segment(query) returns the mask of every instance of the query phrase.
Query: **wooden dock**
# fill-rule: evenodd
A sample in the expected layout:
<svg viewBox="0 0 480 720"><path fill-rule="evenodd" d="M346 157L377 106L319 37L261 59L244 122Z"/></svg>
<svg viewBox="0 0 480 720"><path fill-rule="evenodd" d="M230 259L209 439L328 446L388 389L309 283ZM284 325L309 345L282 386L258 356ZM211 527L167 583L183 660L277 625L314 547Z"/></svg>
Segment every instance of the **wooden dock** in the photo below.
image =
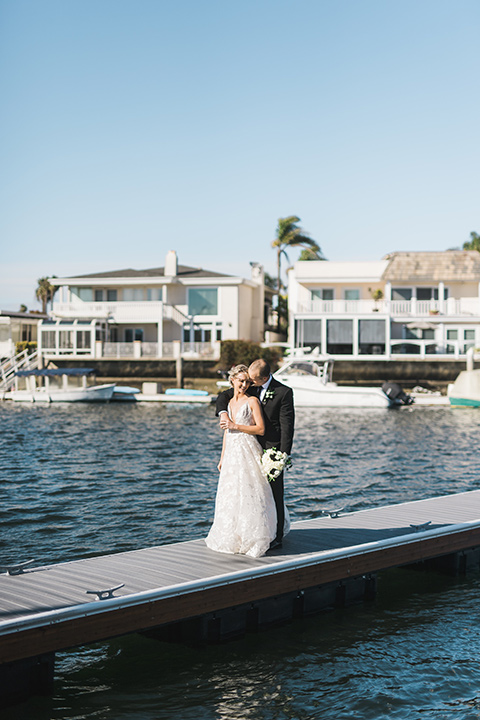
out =
<svg viewBox="0 0 480 720"><path fill-rule="evenodd" d="M347 602L349 592L358 597L372 595L375 573L385 569L439 558L459 572L480 566L480 490L396 505L296 522L280 550L273 551L259 559L215 553L207 548L202 539L41 567L27 567L19 574L0 574L0 677L16 677L29 667L38 668L43 658L52 658L56 651L103 640L133 632L155 633L164 639L218 641L246 630L312 613L322 608ZM121 586L105 599L106 591Z"/></svg>

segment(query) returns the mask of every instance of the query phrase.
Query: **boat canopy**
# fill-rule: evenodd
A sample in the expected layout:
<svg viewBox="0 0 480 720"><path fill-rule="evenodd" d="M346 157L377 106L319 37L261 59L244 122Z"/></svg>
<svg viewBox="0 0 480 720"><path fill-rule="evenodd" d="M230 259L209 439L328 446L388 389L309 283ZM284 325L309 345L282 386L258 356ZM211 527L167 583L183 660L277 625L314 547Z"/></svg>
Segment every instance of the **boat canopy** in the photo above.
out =
<svg viewBox="0 0 480 720"><path fill-rule="evenodd" d="M84 376L89 375L95 372L93 368L56 368L52 369L36 369L16 371L15 375L21 377L33 376L46 377L63 376L61 375L74 376Z"/></svg>

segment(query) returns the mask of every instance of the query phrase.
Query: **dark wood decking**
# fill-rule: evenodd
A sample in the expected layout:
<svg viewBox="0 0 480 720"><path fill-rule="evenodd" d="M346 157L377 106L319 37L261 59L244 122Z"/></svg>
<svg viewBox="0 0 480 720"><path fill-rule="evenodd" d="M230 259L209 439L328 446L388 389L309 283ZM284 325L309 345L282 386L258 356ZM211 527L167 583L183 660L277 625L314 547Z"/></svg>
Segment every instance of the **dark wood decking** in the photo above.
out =
<svg viewBox="0 0 480 720"><path fill-rule="evenodd" d="M163 625L257 601L353 578L384 569L467 550L480 545L480 490L342 515L336 518L326 517L295 523L282 548L258 559L214 553L207 548L202 539L25 570L21 575L0 575L0 664L7 663L132 632L148 630ZM99 600L86 592L104 590L123 584L112 599ZM411 528L430 522L426 529Z"/></svg>

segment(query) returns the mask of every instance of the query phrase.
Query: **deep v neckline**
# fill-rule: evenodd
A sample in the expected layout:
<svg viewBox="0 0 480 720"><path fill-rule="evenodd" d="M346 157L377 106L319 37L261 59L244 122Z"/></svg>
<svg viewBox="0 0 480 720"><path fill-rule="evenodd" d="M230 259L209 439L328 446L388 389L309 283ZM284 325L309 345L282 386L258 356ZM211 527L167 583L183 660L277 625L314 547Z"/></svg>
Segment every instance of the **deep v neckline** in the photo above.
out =
<svg viewBox="0 0 480 720"><path fill-rule="evenodd" d="M237 416L240 411L244 406L249 404L248 397L247 399L243 404L238 407L234 417L233 416L233 410L230 406L230 410L232 411L232 414L230 416L233 421L236 421Z"/></svg>

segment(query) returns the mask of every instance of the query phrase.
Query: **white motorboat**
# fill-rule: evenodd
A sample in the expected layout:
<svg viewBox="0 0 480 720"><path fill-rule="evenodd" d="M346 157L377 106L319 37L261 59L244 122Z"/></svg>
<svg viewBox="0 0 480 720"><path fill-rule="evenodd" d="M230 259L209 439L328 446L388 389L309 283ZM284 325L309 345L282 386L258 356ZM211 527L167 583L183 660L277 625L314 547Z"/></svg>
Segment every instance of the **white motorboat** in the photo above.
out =
<svg viewBox="0 0 480 720"><path fill-rule="evenodd" d="M94 376L94 370L90 368L74 368L62 369L57 368L53 369L37 369L15 372L15 388L5 394L5 399L10 399L17 402L95 402L111 400L115 389L115 384L93 385L87 385L87 378ZM25 386L20 386L24 380ZM71 383L76 379L76 384Z"/></svg>
<svg viewBox="0 0 480 720"><path fill-rule="evenodd" d="M381 388L371 387L356 387L340 386L332 381L333 361L307 357L293 357L286 361L274 375L277 380L292 388L294 392L294 402L296 407L375 407L386 408L400 404L395 400L390 398Z"/></svg>
<svg viewBox="0 0 480 720"><path fill-rule="evenodd" d="M474 348L470 348L467 352L466 357L466 370L461 371L454 382L448 385L448 397L449 401L452 406L470 407L480 407L480 369L474 369L475 353Z"/></svg>

